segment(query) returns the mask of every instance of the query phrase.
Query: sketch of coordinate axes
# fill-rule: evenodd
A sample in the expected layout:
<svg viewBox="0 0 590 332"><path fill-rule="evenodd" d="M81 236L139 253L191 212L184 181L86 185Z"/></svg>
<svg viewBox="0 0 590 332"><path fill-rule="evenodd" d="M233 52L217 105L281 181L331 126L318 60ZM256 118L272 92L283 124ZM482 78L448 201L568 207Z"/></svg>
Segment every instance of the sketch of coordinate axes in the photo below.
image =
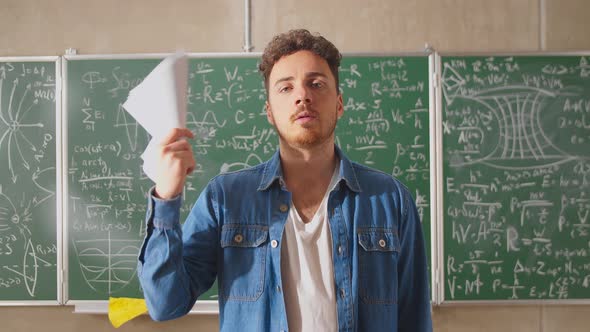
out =
<svg viewBox="0 0 590 332"><path fill-rule="evenodd" d="M74 248L84 280L91 289L102 294L114 294L121 290L131 282L135 276L137 264L137 258L141 244L141 240L119 239L111 239L110 231L105 239L78 240L74 240Z"/></svg>
<svg viewBox="0 0 590 332"><path fill-rule="evenodd" d="M16 96L17 87L19 86L19 78L7 83L5 79L0 79L0 123L6 127L0 126L0 148L2 152L6 151L7 155L6 159L2 158L3 161L7 160L9 172L13 183L16 183L18 176L16 172L21 166L29 170L30 166L25 156L27 151L37 152L37 148L27 137L26 133L35 128L41 128L45 125L41 123L23 123L23 120L27 114L34 106L38 104L38 99L33 96L31 92L32 89L31 84L27 84L21 96ZM4 89L11 91L5 95ZM26 98L31 95L34 99Z"/></svg>
<svg viewBox="0 0 590 332"><path fill-rule="evenodd" d="M470 136L479 138L476 144L479 148L474 151L466 151L464 156L455 155L451 159L451 166L458 167L479 163L498 169L515 170L534 169L564 163L576 158L555 145L543 129L541 113L544 104L547 99L555 97L560 93L544 89L524 85L509 85L485 88L480 90L468 89L466 80L457 71L445 63L442 75L442 84L443 94L447 107L460 100L460 104L478 105L482 111L480 117L490 122L488 127L497 127L498 133L492 132L481 125L477 126L461 125L456 128L460 135Z"/></svg>

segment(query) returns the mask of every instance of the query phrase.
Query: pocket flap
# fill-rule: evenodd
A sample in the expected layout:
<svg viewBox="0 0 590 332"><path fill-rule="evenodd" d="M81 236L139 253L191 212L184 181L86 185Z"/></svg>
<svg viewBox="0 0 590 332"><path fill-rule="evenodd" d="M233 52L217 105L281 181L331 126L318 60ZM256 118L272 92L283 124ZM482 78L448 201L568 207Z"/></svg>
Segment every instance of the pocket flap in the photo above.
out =
<svg viewBox="0 0 590 332"><path fill-rule="evenodd" d="M268 226L256 225L232 224L226 224L222 226L221 239L221 248L230 247L257 247L266 241L268 234Z"/></svg>
<svg viewBox="0 0 590 332"><path fill-rule="evenodd" d="M400 244L396 229L382 229L368 228L362 229L362 228L358 230L359 243L365 251L385 251L383 252L397 251L399 252L400 248Z"/></svg>

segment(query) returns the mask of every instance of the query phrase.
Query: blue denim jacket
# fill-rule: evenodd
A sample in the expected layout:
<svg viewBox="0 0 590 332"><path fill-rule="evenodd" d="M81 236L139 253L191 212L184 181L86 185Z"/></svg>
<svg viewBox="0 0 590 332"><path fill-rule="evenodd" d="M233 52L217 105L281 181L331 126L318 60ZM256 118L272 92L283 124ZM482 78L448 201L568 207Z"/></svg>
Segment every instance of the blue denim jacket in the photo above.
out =
<svg viewBox="0 0 590 332"><path fill-rule="evenodd" d="M139 276L151 317L155 320L166 320L181 316L190 311L198 296L210 288L217 277L219 290L220 330L225 331L288 331L281 281L281 240L292 196L284 184L278 151L269 161L248 169L216 176L202 192L182 228L179 222L180 197L167 201L159 200L150 195L147 216L148 231L139 256ZM338 327L340 331L432 331L426 257L422 230L415 204L407 189L397 180L386 174L349 161L336 146L336 152L340 159L340 177L336 186L329 196L328 213L332 236L334 275L337 298Z"/></svg>

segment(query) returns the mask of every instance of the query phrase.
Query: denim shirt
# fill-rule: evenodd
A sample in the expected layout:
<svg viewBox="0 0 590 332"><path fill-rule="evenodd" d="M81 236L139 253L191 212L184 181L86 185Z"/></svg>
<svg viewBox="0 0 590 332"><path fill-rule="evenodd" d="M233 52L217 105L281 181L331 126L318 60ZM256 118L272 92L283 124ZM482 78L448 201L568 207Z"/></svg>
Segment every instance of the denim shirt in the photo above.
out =
<svg viewBox="0 0 590 332"><path fill-rule="evenodd" d="M287 331L288 327L281 280L281 243L284 226L288 216L291 197L283 182L279 151L269 161L248 169L219 175L211 180L198 199L184 224L179 224L180 197L166 201L157 199L150 195L147 212L147 235L140 252L138 273L150 315L155 320L169 320L189 313L199 295L211 288L217 276L219 289L220 331ZM426 257L422 230L415 204L406 187L389 175L350 161L335 147L340 162L338 183L329 195L328 215L332 238L333 266L337 300L338 327L340 331L432 331Z"/></svg>

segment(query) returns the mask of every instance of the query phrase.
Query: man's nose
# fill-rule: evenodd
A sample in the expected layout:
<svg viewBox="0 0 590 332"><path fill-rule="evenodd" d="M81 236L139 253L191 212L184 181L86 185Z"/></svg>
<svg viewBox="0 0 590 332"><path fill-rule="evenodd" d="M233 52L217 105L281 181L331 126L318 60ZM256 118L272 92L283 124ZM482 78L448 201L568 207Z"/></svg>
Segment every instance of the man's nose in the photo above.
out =
<svg viewBox="0 0 590 332"><path fill-rule="evenodd" d="M295 93L296 98L295 103L297 107L301 104L311 104L312 100L311 99L311 95L307 88L303 86L300 86L300 87L296 89L296 95Z"/></svg>

